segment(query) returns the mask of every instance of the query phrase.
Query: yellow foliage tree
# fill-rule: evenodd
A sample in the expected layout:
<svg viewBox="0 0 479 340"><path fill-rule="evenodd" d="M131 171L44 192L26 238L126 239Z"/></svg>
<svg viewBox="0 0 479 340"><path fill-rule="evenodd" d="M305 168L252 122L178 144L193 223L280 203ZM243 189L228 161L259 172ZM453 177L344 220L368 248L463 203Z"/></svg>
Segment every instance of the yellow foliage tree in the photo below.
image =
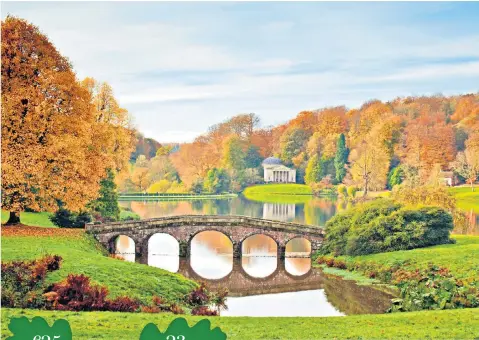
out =
<svg viewBox="0 0 479 340"><path fill-rule="evenodd" d="M387 150L384 147L376 145L370 141L363 141L358 147L352 150L350 157L351 166L350 170L353 181L364 190L364 195L365 197L370 189L376 190L380 190L384 188L386 183L390 160Z"/></svg>
<svg viewBox="0 0 479 340"><path fill-rule="evenodd" d="M106 175L106 169L112 167L116 158L111 149L105 149L100 143L104 138L98 122L90 93L78 83L67 59L58 52L53 45L37 28L24 20L9 16L2 23L2 41L1 45L2 61L1 83L2 95L2 156L2 208L11 212L8 223L19 223L19 212L28 208L37 211L54 211L58 208L57 204L60 200L67 209L78 211L98 196L100 180Z"/></svg>

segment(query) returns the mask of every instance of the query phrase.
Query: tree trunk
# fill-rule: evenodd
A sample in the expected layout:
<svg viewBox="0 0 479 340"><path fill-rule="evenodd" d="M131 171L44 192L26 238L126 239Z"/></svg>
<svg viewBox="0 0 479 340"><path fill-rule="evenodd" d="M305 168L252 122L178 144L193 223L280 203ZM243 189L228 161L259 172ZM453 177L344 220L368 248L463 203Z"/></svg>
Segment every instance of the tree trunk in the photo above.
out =
<svg viewBox="0 0 479 340"><path fill-rule="evenodd" d="M6 225L19 224L20 222L20 212L9 211L9 218L6 224Z"/></svg>

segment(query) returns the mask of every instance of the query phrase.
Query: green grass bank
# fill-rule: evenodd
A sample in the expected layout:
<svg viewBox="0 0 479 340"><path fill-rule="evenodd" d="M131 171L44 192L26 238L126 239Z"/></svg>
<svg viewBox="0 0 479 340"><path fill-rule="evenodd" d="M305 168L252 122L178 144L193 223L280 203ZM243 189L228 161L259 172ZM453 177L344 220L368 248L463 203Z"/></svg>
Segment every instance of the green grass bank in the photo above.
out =
<svg viewBox="0 0 479 340"><path fill-rule="evenodd" d="M451 235L456 243L417 249L382 253L353 257L349 256L343 256L337 257L347 261L366 262L379 264L389 266L394 265L395 263L407 261L408 264L404 265L403 269L411 270L418 269L427 269L429 262L442 267L448 267L452 274L457 278L479 277L479 236ZM337 274L342 272L336 269L328 268L324 271Z"/></svg>
<svg viewBox="0 0 479 340"><path fill-rule="evenodd" d="M303 204L311 200L313 194L312 190L309 186L302 184L296 184L290 183L288 184L271 184L257 185L248 187L243 191L243 195L249 200L261 202L281 203L298 204Z"/></svg>
<svg viewBox="0 0 479 340"><path fill-rule="evenodd" d="M476 339L479 334L479 309L466 309L428 312L400 313L376 315L362 315L343 317L297 317L293 318L283 317L274 318L222 317L209 318L213 328L218 326L227 334L228 340L281 339L295 340L326 339ZM179 316L170 314L123 313L107 312L85 312L81 313L69 312L9 309L5 308L2 311L2 340L11 334L7 327L11 317L24 316L31 318L35 316L44 317L51 325L55 319L66 318L71 326L74 338L83 339L138 339L143 328L151 322L157 325L161 331L165 330L170 322ZM205 317L184 316L191 326Z"/></svg>
<svg viewBox="0 0 479 340"><path fill-rule="evenodd" d="M51 213L45 212L21 212L20 217L22 224L30 226L47 227L56 227L50 220ZM6 223L9 217L9 212L1 210L1 224Z"/></svg>
<svg viewBox="0 0 479 340"><path fill-rule="evenodd" d="M457 207L462 210L467 212L472 211L477 214L479 214L479 186L475 186L473 192L470 186L463 186L459 187L448 188L448 191L453 194L456 199Z"/></svg>
<svg viewBox="0 0 479 340"><path fill-rule="evenodd" d="M71 230L63 229L55 229L55 233L46 235L28 229L18 235L2 235L2 262L18 260L29 260L39 258L46 254L62 255L63 261L60 270L49 273L46 279L47 284L61 281L71 273L88 275L94 283L108 286L110 297L127 295L149 304L153 295L161 296L172 302L181 300L197 283L187 279L181 275L168 272L168 271L146 265L123 261L109 257L94 239L89 235L84 234L80 229L76 235L71 235ZM44 232L53 230L45 227ZM70 234L66 235L67 230Z"/></svg>

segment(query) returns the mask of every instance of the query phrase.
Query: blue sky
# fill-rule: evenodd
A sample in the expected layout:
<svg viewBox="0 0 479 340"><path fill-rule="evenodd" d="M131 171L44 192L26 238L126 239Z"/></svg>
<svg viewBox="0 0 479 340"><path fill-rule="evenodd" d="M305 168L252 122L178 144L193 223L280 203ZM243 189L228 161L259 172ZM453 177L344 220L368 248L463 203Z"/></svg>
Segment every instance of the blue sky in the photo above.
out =
<svg viewBox="0 0 479 340"><path fill-rule="evenodd" d="M287 121L303 110L343 104L353 108L370 99L388 100L400 96L442 93L446 95L479 91L479 3L426 2L355 3L281 2L216 2L200 3L126 2L3 2L2 19L9 13L26 19L40 27L62 53L70 59L79 78L89 76L111 83L121 105L132 113L136 127L147 136L162 142L189 141L206 130L209 126L236 114L255 112L261 117L263 127Z"/></svg>

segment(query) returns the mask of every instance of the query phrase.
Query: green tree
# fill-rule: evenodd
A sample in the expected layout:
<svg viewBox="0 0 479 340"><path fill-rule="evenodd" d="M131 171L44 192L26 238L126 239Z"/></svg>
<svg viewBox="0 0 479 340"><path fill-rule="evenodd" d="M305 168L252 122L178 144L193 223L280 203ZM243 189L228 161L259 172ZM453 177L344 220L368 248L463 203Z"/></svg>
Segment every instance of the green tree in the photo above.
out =
<svg viewBox="0 0 479 340"><path fill-rule="evenodd" d="M396 185L398 185L402 183L404 179L405 174L403 168L400 166L396 166L389 172L388 179L388 188L391 189Z"/></svg>
<svg viewBox="0 0 479 340"><path fill-rule="evenodd" d="M250 145L247 150L245 160L245 167L248 168L256 168L260 166L261 164L262 159L259 153L259 149L257 146L251 145Z"/></svg>
<svg viewBox="0 0 479 340"><path fill-rule="evenodd" d="M341 183L346 175L346 170L345 166L347 162L349 154L349 150L346 146L345 134L340 134L337 143L337 149L336 154L334 160L334 165L336 172L335 178L338 183Z"/></svg>
<svg viewBox="0 0 479 340"><path fill-rule="evenodd" d="M245 162L246 152L244 151L243 142L238 136L232 136L226 140L224 146L223 160L226 168L231 169L237 170L241 170L245 168Z"/></svg>
<svg viewBox="0 0 479 340"><path fill-rule="evenodd" d="M224 169L212 168L214 169L209 170L206 177L204 181L204 191L211 193L221 193L229 190L230 183L230 179L228 174L226 170Z"/></svg>
<svg viewBox="0 0 479 340"><path fill-rule="evenodd" d="M313 183L319 182L321 180L323 173L323 163L321 159L316 155L313 155L308 162L305 172L305 183L309 185Z"/></svg>
<svg viewBox="0 0 479 340"><path fill-rule="evenodd" d="M285 132L281 137L280 143L281 153L281 158L286 164L291 165L294 157L295 157L305 150L307 141L308 141L309 137L308 133L304 129L296 127L292 127L285 131Z"/></svg>
<svg viewBox="0 0 479 340"><path fill-rule="evenodd" d="M114 174L112 170L108 168L106 177L100 181L100 185L99 198L93 202L92 206L94 211L98 213L104 218L114 220L119 220L120 210L118 200L117 187L114 181Z"/></svg>

